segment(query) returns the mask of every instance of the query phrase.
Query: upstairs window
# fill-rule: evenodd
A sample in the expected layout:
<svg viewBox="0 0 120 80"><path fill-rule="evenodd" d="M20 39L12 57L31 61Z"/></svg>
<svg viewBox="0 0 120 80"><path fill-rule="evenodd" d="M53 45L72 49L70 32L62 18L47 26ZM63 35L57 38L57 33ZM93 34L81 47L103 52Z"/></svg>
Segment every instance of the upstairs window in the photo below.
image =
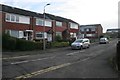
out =
<svg viewBox="0 0 120 80"><path fill-rule="evenodd" d="M74 29L78 29L78 24L72 23L70 23L70 28Z"/></svg>
<svg viewBox="0 0 120 80"><path fill-rule="evenodd" d="M62 22L56 21L56 26L61 27L62 27Z"/></svg>
<svg viewBox="0 0 120 80"><path fill-rule="evenodd" d="M10 21L10 14L6 14L6 20L9 21Z"/></svg>
<svg viewBox="0 0 120 80"><path fill-rule="evenodd" d="M15 16L13 15L11 15L11 21L15 21Z"/></svg>
<svg viewBox="0 0 120 80"><path fill-rule="evenodd" d="M30 17L26 16L19 15L15 14L6 13L6 21L9 22L13 22L26 24L30 24Z"/></svg>
<svg viewBox="0 0 120 80"><path fill-rule="evenodd" d="M95 28L91 28L91 31L95 31Z"/></svg>
<svg viewBox="0 0 120 80"><path fill-rule="evenodd" d="M52 27L52 22L50 21L45 21L45 26L50 27Z"/></svg>
<svg viewBox="0 0 120 80"><path fill-rule="evenodd" d="M19 22L19 16L16 16L16 22Z"/></svg>
<svg viewBox="0 0 120 80"><path fill-rule="evenodd" d="M36 25L40 25L43 26L43 20L41 19L36 19Z"/></svg>

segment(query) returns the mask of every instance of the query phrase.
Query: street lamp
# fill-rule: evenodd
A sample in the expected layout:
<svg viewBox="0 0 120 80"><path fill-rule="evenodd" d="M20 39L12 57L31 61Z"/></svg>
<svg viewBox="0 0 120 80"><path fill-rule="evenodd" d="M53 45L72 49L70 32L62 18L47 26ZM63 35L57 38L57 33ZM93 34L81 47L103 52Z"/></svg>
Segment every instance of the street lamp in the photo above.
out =
<svg viewBox="0 0 120 80"><path fill-rule="evenodd" d="M44 12L43 13L44 17L43 26L43 50L47 49L46 48L45 39L45 7L51 4L48 4L50 3L46 4L44 7Z"/></svg>

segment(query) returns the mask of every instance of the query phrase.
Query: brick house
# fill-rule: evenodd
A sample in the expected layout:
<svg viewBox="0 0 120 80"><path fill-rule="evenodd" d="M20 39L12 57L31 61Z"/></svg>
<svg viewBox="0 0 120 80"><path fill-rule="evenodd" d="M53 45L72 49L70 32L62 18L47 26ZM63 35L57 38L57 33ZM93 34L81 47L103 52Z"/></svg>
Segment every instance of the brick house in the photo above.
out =
<svg viewBox="0 0 120 80"><path fill-rule="evenodd" d="M6 33L9 33L10 35L11 36L24 39L27 40L41 40L45 37L48 41L54 41L56 35L60 35L63 39L70 39L70 35L73 35L73 37L77 37L76 36L79 30L78 28L79 24L73 21L72 20L57 16L45 13L45 19L43 18L44 14L42 14L26 10L21 9L0 4L0 14L1 20L0 18L0 23L2 23L2 31ZM44 29L45 27L45 31L44 33Z"/></svg>
<svg viewBox="0 0 120 80"><path fill-rule="evenodd" d="M79 28L80 36L80 37L84 38L88 38L92 39L99 38L103 33L103 29L101 25L102 24L92 24L88 25L80 25L80 30Z"/></svg>
<svg viewBox="0 0 120 80"><path fill-rule="evenodd" d="M61 39L68 40L71 38L76 38L79 31L79 24L72 20L68 19L58 16L53 15L46 13L47 18L51 19L53 22L53 26L54 30L53 28L54 32L53 30L54 34L53 32L54 37L53 38L57 35L59 35L63 38Z"/></svg>

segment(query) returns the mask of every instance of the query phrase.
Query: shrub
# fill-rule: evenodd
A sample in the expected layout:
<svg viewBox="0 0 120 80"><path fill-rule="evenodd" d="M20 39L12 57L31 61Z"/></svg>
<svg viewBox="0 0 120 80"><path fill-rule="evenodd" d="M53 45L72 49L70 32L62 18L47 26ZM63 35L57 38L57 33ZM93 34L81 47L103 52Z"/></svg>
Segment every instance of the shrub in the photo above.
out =
<svg viewBox="0 0 120 80"><path fill-rule="evenodd" d="M17 49L22 50L34 50L35 49L35 45L34 42L24 40L20 39L17 39L17 45L16 43Z"/></svg>
<svg viewBox="0 0 120 80"><path fill-rule="evenodd" d="M2 37L2 45L3 49L14 50L16 49L16 38L10 37L9 35L5 34L3 34Z"/></svg>
<svg viewBox="0 0 120 80"><path fill-rule="evenodd" d="M53 47L65 47L69 46L69 42L54 42L50 45Z"/></svg>
<svg viewBox="0 0 120 80"><path fill-rule="evenodd" d="M62 41L62 37L60 35L56 35L55 38L55 39L57 42L61 42Z"/></svg>
<svg viewBox="0 0 120 80"><path fill-rule="evenodd" d="M3 34L2 39L2 45L3 49L8 50L23 50L21 51L31 50L40 49L41 50L43 45L42 44L41 42L37 42L27 41L25 40L12 37L7 34Z"/></svg>

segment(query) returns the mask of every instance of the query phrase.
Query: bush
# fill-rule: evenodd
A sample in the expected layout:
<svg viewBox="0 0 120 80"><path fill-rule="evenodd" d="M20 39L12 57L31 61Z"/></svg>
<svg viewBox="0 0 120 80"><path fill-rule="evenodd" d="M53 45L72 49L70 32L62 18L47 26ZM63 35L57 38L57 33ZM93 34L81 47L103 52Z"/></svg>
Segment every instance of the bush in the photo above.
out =
<svg viewBox="0 0 120 80"><path fill-rule="evenodd" d="M56 35L58 36L55 36L55 41L60 42L62 41L62 37L60 35Z"/></svg>
<svg viewBox="0 0 120 80"><path fill-rule="evenodd" d="M12 37L6 34L5 33L2 37L2 42L3 40L2 46L3 44L3 49L8 50L19 50L23 51L32 50L37 50L35 49L42 50L43 48L43 43L41 42L37 42L29 41L25 40ZM49 42L47 43L46 44L46 48L57 47L65 47L69 46L69 42Z"/></svg>
<svg viewBox="0 0 120 80"><path fill-rule="evenodd" d="M7 34L3 34L2 39L3 43L2 41L2 45L3 49L8 50L23 50L21 51L31 50L40 49L41 50L43 45L42 44L41 42L37 42L27 41L25 40L12 37Z"/></svg>
<svg viewBox="0 0 120 80"><path fill-rule="evenodd" d="M65 47L69 46L69 42L54 42L50 45L53 47Z"/></svg>
<svg viewBox="0 0 120 80"><path fill-rule="evenodd" d="M3 49L14 50L16 49L16 39L12 37L8 36L10 35L4 34L2 36L2 45Z"/></svg>
<svg viewBox="0 0 120 80"><path fill-rule="evenodd" d="M34 42L24 40L20 39L17 39L17 45L16 43L17 49L22 50L34 50L35 49L35 45Z"/></svg>

